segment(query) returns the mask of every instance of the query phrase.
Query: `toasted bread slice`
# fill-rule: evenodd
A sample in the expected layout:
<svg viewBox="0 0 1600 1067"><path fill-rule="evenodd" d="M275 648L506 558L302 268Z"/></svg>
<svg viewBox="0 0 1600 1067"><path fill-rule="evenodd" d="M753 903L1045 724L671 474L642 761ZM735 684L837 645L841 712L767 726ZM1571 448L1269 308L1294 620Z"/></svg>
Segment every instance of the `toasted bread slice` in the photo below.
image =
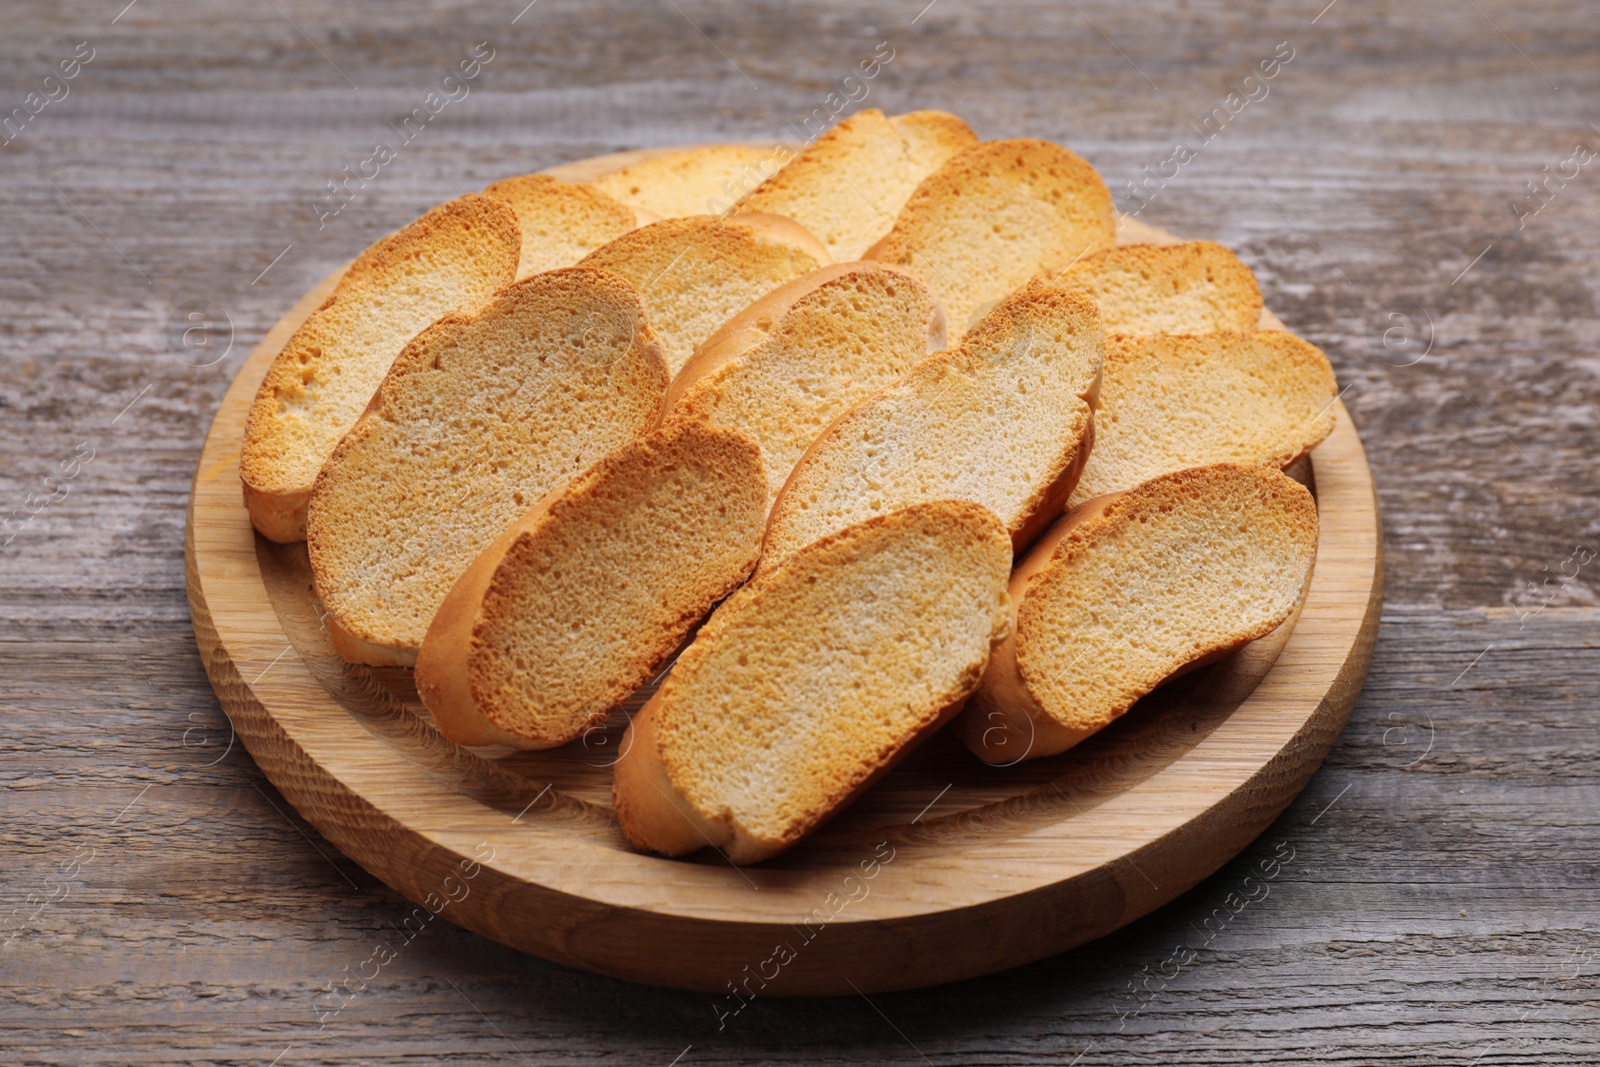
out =
<svg viewBox="0 0 1600 1067"><path fill-rule="evenodd" d="M647 324L639 295L620 277L587 267L538 274L497 294L474 315L449 315L419 335L400 355L367 411L330 457L316 481L308 515L308 548L315 585L327 610L326 625L336 649L348 660L375 665L411 665L439 605L469 564L507 527L549 493L628 441L651 430L659 422L667 384L665 364Z"/></svg>
<svg viewBox="0 0 1600 1067"><path fill-rule="evenodd" d="M865 109L835 124L741 201L735 210L763 212L792 218L824 242L833 260L841 262L861 258L866 249L888 233L900 212L923 179L954 156L978 143L975 133L957 117L944 112L924 111L888 118L878 109Z"/></svg>
<svg viewBox="0 0 1600 1067"><path fill-rule="evenodd" d="M802 546L865 519L923 501L950 498L982 503L1001 518L1019 551L1059 514L1081 471L1092 439L1091 416L1098 388L1103 347L1093 304L1085 294L1032 283L1003 303L958 348L929 357L903 379L841 415L801 458L772 508L761 569L778 566Z"/></svg>
<svg viewBox="0 0 1600 1067"><path fill-rule="evenodd" d="M631 723L614 770L614 805L624 834L636 847L677 856L711 845L739 864L759 862L793 845L874 782L914 745L950 717L976 685L992 648L1007 632L1010 612L1005 589L1011 561L1010 540L994 514L961 501L935 501L882 515L809 546L777 570L756 578L715 613L676 663L666 681Z"/></svg>
<svg viewBox="0 0 1600 1067"><path fill-rule="evenodd" d="M1270 467L1221 464L1165 474L1126 492L1095 499L1070 512L1044 536L1016 570L1010 584L1016 619L1013 635L996 649L981 685L956 727L973 753L993 764L1009 764L1062 752L1115 720L1163 681L1215 659L1269 633L1289 617L1305 593L1316 550L1318 526L1315 504L1306 488Z"/></svg>
<svg viewBox="0 0 1600 1067"><path fill-rule="evenodd" d="M1311 450L1332 431L1336 380L1325 355L1314 346L1282 330L1245 334L1215 334L1108 341L1099 406L1095 414L1095 447L1070 501L1075 504L1099 495L1128 489L1159 474L1193 466L1230 461L1288 466Z"/></svg>
<svg viewBox="0 0 1600 1067"><path fill-rule="evenodd" d="M643 209L662 219L721 213L777 170L791 153L781 145L718 144L667 153L608 172L595 179L593 185L620 202Z"/></svg>
<svg viewBox="0 0 1600 1067"><path fill-rule="evenodd" d="M709 339L678 373L668 393L668 418L700 419L744 430L761 444L772 500L805 450L841 412L897 380L930 352L945 348L944 316L928 289L915 277L897 268L862 261L827 266L778 288L731 319Z"/></svg>
<svg viewBox="0 0 1600 1067"><path fill-rule="evenodd" d="M1083 258L1056 277L1056 284L1085 289L1095 297L1106 337L1139 337L1157 334L1200 334L1216 332L1250 332L1257 328L1263 307L1263 298L1252 271L1225 246L1212 241L1194 241L1171 245L1138 244L1116 247Z"/></svg>
<svg viewBox="0 0 1600 1067"><path fill-rule="evenodd" d="M451 591L428 633L416 666L417 689L445 735L462 744L503 744L532 749L559 746L599 723L662 667L696 624L749 574L757 559L765 507L765 481L756 444L737 430L681 422L629 443L550 495L475 560Z"/></svg>
<svg viewBox="0 0 1600 1067"><path fill-rule="evenodd" d="M788 219L761 215L747 215L731 219L702 216L664 220L628 233L586 257L580 264L612 271L628 279L643 294L648 319L662 343L669 371L675 375L698 347L731 316L771 290L829 262L826 252L813 236Z"/></svg>
<svg viewBox="0 0 1600 1067"><path fill-rule="evenodd" d="M907 266L922 277L943 303L952 336L958 336L982 318L997 302L1035 277L1055 275L1081 257L1112 246L1116 233L1112 199L1099 175L1086 161L1064 148L1043 140L1024 139L984 142L961 152L927 177L909 199L890 231L862 257Z"/></svg>
<svg viewBox="0 0 1600 1067"><path fill-rule="evenodd" d="M589 185L565 182L544 174L528 174L492 183L484 193L507 201L515 212L522 237L517 279L521 280L533 274L573 266L585 256L646 222L655 221L654 215L641 216L633 207L617 201Z"/></svg>
<svg viewBox="0 0 1600 1067"><path fill-rule="evenodd" d="M306 508L316 476L329 455L359 417L402 348L420 331L448 313L472 310L515 278L521 238L513 209L499 198L471 194L435 208L416 222L374 244L353 262L328 300L301 325L269 367L247 417L240 467L245 501L254 527L271 540L291 543L305 538Z"/></svg>

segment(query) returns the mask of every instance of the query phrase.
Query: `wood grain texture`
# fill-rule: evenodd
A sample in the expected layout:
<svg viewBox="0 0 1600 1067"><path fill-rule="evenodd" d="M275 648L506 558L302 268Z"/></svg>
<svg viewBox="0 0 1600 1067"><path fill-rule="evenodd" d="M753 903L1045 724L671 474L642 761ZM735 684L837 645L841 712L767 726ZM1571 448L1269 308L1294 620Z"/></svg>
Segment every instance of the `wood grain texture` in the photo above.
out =
<svg viewBox="0 0 1600 1067"><path fill-rule="evenodd" d="M783 860L740 871L711 855L691 863L638 854L625 845L610 809L611 767L635 701L605 729L557 750L491 760L445 740L416 696L408 670L375 670L344 663L329 641L303 545L278 546L255 536L239 492L238 460L248 406L281 346L337 285L342 269L311 290L266 334L225 395L199 459L186 530L187 594L206 671L245 748L293 806L346 855L429 911L514 947L608 975L712 993L723 1016L738 1015L752 996L873 993L936 984L1018 965L1104 935L1188 890L1254 839L1305 786L1346 721L1370 661L1382 597L1380 537L1370 474L1348 415L1336 402L1337 429L1309 460L1322 518L1314 576L1298 620L1190 681L1154 695L1108 731L1063 756L998 770L983 766L945 738L919 752ZM555 169L575 181L656 154L646 149ZM1124 242L1176 240L1134 220L1120 236Z"/></svg>
<svg viewBox="0 0 1600 1067"><path fill-rule="evenodd" d="M1232 1064L1276 1059L1423 1064L1591 1063L1600 1060L1600 868L1598 570L1563 562L1596 536L1600 186L1588 166L1519 230L1510 205L1600 123L1600 23L1578 2L1338 0L1304 5L1163 0L1141 5L988 2L822 3L535 4L432 3L227 5L201 0L54 4L27 0L6 7L4 113L85 39L97 56L0 156L6 238L0 242L0 486L10 511L84 441L96 457L0 551L4 898L19 906L75 856L96 850L55 903L29 907L0 959L0 1061L23 1063L634 1063L883 1062ZM801 1001L758 999L720 1031L709 998L617 982L541 961L434 922L334 1017L317 1010L409 909L307 827L234 746L193 647L180 549L189 486L207 425L244 356L296 298L367 244L439 201L504 175L636 145L783 137L882 39L896 48L865 104L954 109L986 137L1038 135L1065 141L1100 167L1126 210L1126 182L1159 165L1254 63L1288 40L1297 56L1139 216L1238 249L1288 325L1329 352L1379 485L1388 569L1385 614L1368 685L1320 774L1259 842L1190 893L1107 939L1008 972L919 992ZM320 231L310 204L480 39L499 50L469 98L449 108ZM183 347L167 323L207 304L229 315L236 344L222 360ZM1282 840L1298 854L1269 890L1208 937L1206 922ZM1197 954L1174 978L1161 973L1178 943Z"/></svg>

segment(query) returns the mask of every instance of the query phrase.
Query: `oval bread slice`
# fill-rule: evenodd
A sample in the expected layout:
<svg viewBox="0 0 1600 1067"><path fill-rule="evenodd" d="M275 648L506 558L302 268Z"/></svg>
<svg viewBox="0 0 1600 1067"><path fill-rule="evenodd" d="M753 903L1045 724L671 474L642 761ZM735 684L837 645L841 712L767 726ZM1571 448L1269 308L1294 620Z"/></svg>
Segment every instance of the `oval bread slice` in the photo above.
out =
<svg viewBox="0 0 1600 1067"><path fill-rule="evenodd" d="M522 280L536 273L570 267L590 253L656 217L647 214L643 218L633 207L619 202L591 186L561 181L545 174L528 174L496 182L485 188L485 195L498 197L509 203L516 215L522 237L517 279Z"/></svg>
<svg viewBox="0 0 1600 1067"><path fill-rule="evenodd" d="M914 192L887 235L862 257L905 266L919 274L941 300L953 337L973 326L999 301L1035 277L1057 274L1080 257L1111 247L1116 237L1112 198L1102 179L1086 161L1063 147L1042 140L1022 139L984 142L959 153L927 177Z"/></svg>
<svg viewBox="0 0 1600 1067"><path fill-rule="evenodd" d="M956 349L928 357L905 378L841 415L800 459L772 508L761 569L777 566L804 545L870 517L926 500L957 498L981 504L1000 516L1019 551L1059 514L1079 476L1092 441L1092 417L1104 350L1093 303L1085 294L1032 283L1003 303Z"/></svg>
<svg viewBox="0 0 1600 1067"><path fill-rule="evenodd" d="M714 144L667 153L602 174L592 185L622 203L646 210L661 219L720 213L772 174L793 154L781 145Z"/></svg>
<svg viewBox="0 0 1600 1067"><path fill-rule="evenodd" d="M734 210L770 213L794 219L825 244L832 259L839 262L860 259L867 248L885 235L922 180L956 154L978 143L976 135L962 120L945 112L923 111L888 118L876 108L859 111L830 128L741 201Z"/></svg>
<svg viewBox="0 0 1600 1067"><path fill-rule="evenodd" d="M809 546L778 570L758 577L715 612L629 727L614 774L614 804L624 835L639 848L676 856L714 845L736 864L760 862L790 847L868 787L913 746L953 714L978 681L993 644L1004 636L1010 615L1005 589L1011 558L1010 541L996 516L973 504L939 500L883 515Z"/></svg>
<svg viewBox="0 0 1600 1067"><path fill-rule="evenodd" d="M1095 496L1125 490L1162 473L1219 462L1267 463L1283 469L1307 453L1332 432L1336 383L1333 371L1321 350L1285 331L1261 331L1107 341L1100 400L1095 416L1095 445L1070 503L1076 504Z"/></svg>
<svg viewBox="0 0 1600 1067"><path fill-rule="evenodd" d="M272 541L289 542L305 539L306 509L316 476L335 447L359 417L403 347L424 328L449 313L472 310L515 279L521 236L512 207L498 198L471 194L435 208L417 221L371 246L351 265L328 300L301 325L269 367L247 417L240 467L245 501L254 527Z"/></svg>
<svg viewBox="0 0 1600 1067"><path fill-rule="evenodd" d="M744 430L761 444L771 500L775 498L799 458L837 416L862 399L900 379L929 353L945 348L944 316L928 289L913 275L884 265L863 261L827 266L788 283L750 305L719 329L682 368L668 391L668 418L699 419Z"/></svg>
<svg viewBox="0 0 1600 1067"><path fill-rule="evenodd" d="M1219 464L1166 474L1126 492L1095 499L1070 512L1046 534L1015 571L1010 584L1016 619L1013 635L996 649L981 685L956 726L964 742L983 760L1003 766L1064 751L1112 722L1162 682L1267 635L1290 616L1307 589L1317 543L1317 510L1308 490L1270 467Z"/></svg>
<svg viewBox="0 0 1600 1067"><path fill-rule="evenodd" d="M399 357L367 411L335 451L316 481L308 516L308 548L315 585L328 613L325 620L335 647L347 660L376 665L411 665L439 604L472 560L508 526L544 497L617 447L655 427L660 418L667 382L663 359L644 318L641 299L622 278L585 267L542 273L501 291L476 314L448 316L418 336Z"/></svg>
<svg viewBox="0 0 1600 1067"><path fill-rule="evenodd" d="M1212 241L1193 241L1169 245L1140 244L1120 246L1085 257L1055 278L1055 284L1087 290L1097 301L1103 330L1108 338L1252 331L1257 328L1264 302L1253 272L1226 247Z"/></svg>
<svg viewBox="0 0 1600 1067"><path fill-rule="evenodd" d="M525 749L550 748L574 739L601 721L657 672L711 608L744 580L757 562L765 503L765 480L756 443L736 431L694 423L672 425L626 445L544 499L477 559L451 590L425 638L415 674L418 690L445 736L461 744L506 744Z"/></svg>
<svg viewBox="0 0 1600 1067"><path fill-rule="evenodd" d="M630 232L584 258L580 265L608 270L623 276L639 290L645 301L647 318L662 344L669 372L675 375L702 342L733 315L769 291L831 261L816 239L791 220L773 216L745 215L730 219L702 216L663 220Z"/></svg>

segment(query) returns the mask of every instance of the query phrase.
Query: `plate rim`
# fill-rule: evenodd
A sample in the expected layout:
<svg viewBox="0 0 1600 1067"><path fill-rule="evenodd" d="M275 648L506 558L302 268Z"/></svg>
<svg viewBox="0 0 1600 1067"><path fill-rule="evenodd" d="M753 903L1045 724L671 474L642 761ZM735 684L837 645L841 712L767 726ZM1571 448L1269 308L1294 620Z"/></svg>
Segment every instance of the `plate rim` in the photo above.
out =
<svg viewBox="0 0 1600 1067"><path fill-rule="evenodd" d="M345 271L342 265L282 315L236 372L207 432L190 495L185 532L186 579L197 643L220 702L258 767L321 833L375 876L417 903L435 899L453 872L473 871L469 894L440 912L455 922L529 952L596 971L661 984L720 990L726 968L687 969L668 952L640 952L637 938L716 942L722 957L739 958L804 918L794 905L816 901L820 869L751 868L743 878L774 892L743 893L737 913L716 899L741 877L724 867L685 863L619 850L613 842L553 833L523 855L484 857L483 818L505 819L504 809L443 789L425 796L394 767L412 762L382 738L332 717L293 710L322 701L339 709L284 635L262 576L236 470L244 413L267 367L293 329L323 301ZM1197 884L1254 839L1308 783L1347 719L1370 662L1382 596L1383 555L1376 499L1361 443L1342 401L1334 400L1335 432L1311 455L1324 527L1305 611L1273 667L1245 701L1200 744L1094 811L1179 784L1172 776L1230 765L1230 778L1200 792L1187 816L1130 850L1113 840L1059 869L1034 863L1013 870L994 863L984 879L951 879L955 868L941 819L928 820L919 836L894 830L894 871L932 874L913 893L874 892L834 918L828 948L786 975L793 993L850 991L824 972L862 945L1007 923L1007 915L1046 913L1098 891L1109 907L1076 925L1062 920L1035 941L999 944L991 953L948 953L963 960L908 973L903 952L849 978L864 991L924 985L985 972L1057 952L1131 922ZM1323 692L1300 716L1262 734L1245 729L1249 705L1282 698L1277 682ZM666 146L575 161L545 172L570 180L687 146ZM1050 843L1070 820L1064 818L1009 835L1010 850ZM1213 834L1207 860L1174 862L1175 838L1201 833ZM660 875L667 864L676 898L641 892L629 869ZM1177 241L1173 236L1127 219L1118 241ZM1353 561L1337 554L1329 530L1366 546ZM559 918L559 930L541 936L529 914ZM534 821L518 824L522 838L541 834ZM582 886L568 875L576 862L589 878Z"/></svg>

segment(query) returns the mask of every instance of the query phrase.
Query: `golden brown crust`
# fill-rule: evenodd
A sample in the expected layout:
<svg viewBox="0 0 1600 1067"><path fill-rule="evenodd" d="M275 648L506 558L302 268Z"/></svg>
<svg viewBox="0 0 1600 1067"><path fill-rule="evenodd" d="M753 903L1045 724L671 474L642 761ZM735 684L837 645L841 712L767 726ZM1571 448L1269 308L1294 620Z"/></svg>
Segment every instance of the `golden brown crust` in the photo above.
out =
<svg viewBox="0 0 1600 1067"><path fill-rule="evenodd" d="M627 440L649 431L659 422L667 382L664 360L645 320L640 297L623 278L590 267L540 273L501 291L476 313L448 315L413 339L395 362L362 417L340 443L317 477L308 513L308 555L336 649L348 660L376 665L411 664L436 607L480 549L535 501Z"/></svg>
<svg viewBox="0 0 1600 1067"><path fill-rule="evenodd" d="M545 174L528 174L494 182L483 193L505 200L516 214L521 236L521 245L517 281L533 274L573 266L589 253L643 224L636 209L618 201L593 186L561 181Z"/></svg>
<svg viewBox="0 0 1600 1067"><path fill-rule="evenodd" d="M1163 472L1220 462L1266 463L1285 469L1309 453L1333 429L1337 383L1326 356L1314 346L1284 331L1110 339L1107 343L1101 394L1096 413L1098 441L1072 497L1074 503L1111 492L1126 490Z"/></svg>
<svg viewBox="0 0 1600 1067"><path fill-rule="evenodd" d="M766 212L794 219L822 241L835 261L855 260L889 229L920 181L951 157L978 142L976 136L958 117L940 112L919 112L888 119L879 108L862 109L829 128L737 204L737 212Z"/></svg>
<svg viewBox="0 0 1600 1067"><path fill-rule="evenodd" d="M625 835L634 847L668 856L685 856L708 846L719 847L728 841L724 828L701 817L685 797L673 785L661 758L656 726L662 694L659 688L632 719L620 748L622 755L613 768L613 808Z"/></svg>
<svg viewBox="0 0 1600 1067"><path fill-rule="evenodd" d="M279 543L290 543L306 540L306 515L312 490L279 490L257 489L248 482L241 481L242 494L251 523L255 530L270 540Z"/></svg>
<svg viewBox="0 0 1600 1067"><path fill-rule="evenodd" d="M710 608L746 577L756 564L765 499L759 449L747 436L724 428L684 422L629 443L548 496L474 561L445 599L424 641L417 665L418 691L446 736L465 744L505 743L526 749L564 744L607 715L656 672ZM601 642L583 657L581 678L554 628L538 629L539 612L564 608L588 613L586 621L626 630L626 641ZM652 546L674 568L666 573L642 565L631 573L612 570L597 543L603 540L624 548L635 543ZM587 575L589 592L580 606L540 592L544 575Z"/></svg>
<svg viewBox="0 0 1600 1067"><path fill-rule="evenodd" d="M784 145L711 144L666 153L605 173L594 179L594 186L617 200L652 214L650 221L707 214L719 214L776 171L793 153Z"/></svg>
<svg viewBox="0 0 1600 1067"><path fill-rule="evenodd" d="M824 266L833 262L824 244L811 232L795 220L775 214L750 211L742 211L736 216L722 221L727 224L748 226L763 239L774 243L787 245L811 257L816 266Z"/></svg>
<svg viewBox="0 0 1600 1067"><path fill-rule="evenodd" d="M374 666L411 667L415 665L416 649L365 640L344 627L331 612L323 617L323 622L331 643L337 653L348 662Z"/></svg>
<svg viewBox="0 0 1600 1067"><path fill-rule="evenodd" d="M878 516L805 547L784 566L756 577L708 621L657 693L631 724L614 780L615 805L624 834L638 847L680 856L711 844L736 863L756 863L789 848L873 784L920 741L955 714L980 677L991 647L1006 634L1010 616L1004 588L1010 560L1009 540L995 516L977 505L946 499ZM759 799L751 789L730 796L718 790L721 775L752 773L729 768L728 759L768 759L759 752L737 753L703 743L705 730L783 731L781 719L758 720L802 711L780 710L747 687L765 682L786 686L766 673L776 648L781 671L811 677L816 664L838 654L853 663L865 687L837 683L854 698L836 707L821 689L802 713L811 733L850 739L847 756L831 753L822 764L794 763L786 753L770 758L777 769ZM903 663L932 676L922 692L881 697L871 684ZM916 702L914 709L882 709L905 720L881 739L875 700ZM893 628L903 641L876 641L873 626ZM872 645L880 660L857 660L853 645ZM733 663L760 676L746 679L725 673ZM958 585L960 606L937 599ZM760 803L777 804L776 815L755 810ZM892 569L897 550L906 552L900 572ZM872 593L871 610L856 596ZM919 627L946 627L917 636Z"/></svg>
<svg viewBox="0 0 1600 1067"><path fill-rule="evenodd" d="M513 541L543 521L553 500L570 489L570 483L543 498L524 518L512 525L473 561L449 592L433 618L416 659L414 679L420 698L444 736L459 744L474 746L500 745L522 747L523 739L494 725L481 712L472 691L466 666L470 657L474 629L482 599L495 572Z"/></svg>
<svg viewBox="0 0 1600 1067"><path fill-rule="evenodd" d="M1028 586L1053 560L1057 548L1073 530L1101 516L1122 494L1114 494L1090 500L1059 517L1016 565L1007 587L1014 619L1007 637L994 648L979 690L973 696L954 727L968 748L982 760L996 766L1009 766L1044 753L1063 751L1085 736L1056 723L1026 685L1017 662L1015 612L1027 600Z"/></svg>
<svg viewBox="0 0 1600 1067"><path fill-rule="evenodd" d="M896 489L887 476L894 471L945 483L933 495L969 499L997 510L1019 552L1060 512L1084 468L1093 439L1093 407L1098 396L1102 346L1093 303L1084 294L1033 283L1008 298L955 349L928 357L901 381L880 391L839 416L803 454L778 496L769 518L762 572L779 565L828 524L828 531L930 497ZM985 375L1000 383L1009 366L1024 374L1032 361L1066 351L1066 343L1083 346L1083 360L1060 370L1068 379L1076 406L1052 411L1062 424L1025 425L1020 415L995 412L994 404L1022 403L1029 394L1010 388L984 394L981 383ZM1004 430L1031 432L1047 453L1028 471L1025 491L1018 492L1009 476L1017 473L994 455ZM903 436L925 424L927 442L936 442L937 459L922 461L915 450L882 444L895 429ZM878 466L861 492L846 499L844 479L867 479L861 464L847 458L867 446ZM846 518L836 519L818 507L844 508ZM934 405L945 398L954 407L934 413Z"/></svg>
<svg viewBox="0 0 1600 1067"><path fill-rule="evenodd" d="M452 311L472 309L515 278L521 236L512 208L499 198L471 194L433 209L417 221L371 246L350 266L330 298L302 324L269 367L247 417L240 466L246 504L256 529L273 541L292 542L305 537L305 511L318 470L367 405L382 378L407 342L429 324Z"/></svg>
<svg viewBox="0 0 1600 1067"><path fill-rule="evenodd" d="M725 324L680 371L669 394L668 419L698 419L745 430L762 445L771 496L775 498L797 461L833 419L859 401L901 378L932 350L944 347L943 315L931 293L912 275L888 266L863 261L823 267L765 296Z"/></svg>
<svg viewBox="0 0 1600 1067"><path fill-rule="evenodd" d="M920 110L890 117L889 121L905 141L905 151L915 167L922 171L925 176L959 153L979 143L977 135L965 121L951 113L935 110Z"/></svg>
<svg viewBox="0 0 1600 1067"><path fill-rule="evenodd" d="M791 220L754 214L725 219L703 216L667 219L630 232L585 257L579 265L610 270L628 279L643 294L650 323L661 338L670 373L676 373L704 341L728 318L771 290L829 262L826 252L815 238Z"/></svg>
<svg viewBox="0 0 1600 1067"><path fill-rule="evenodd" d="M1232 464L1218 464L1168 473L1126 492L1097 497L1073 509L1042 537L1014 572L1010 584L1015 620L1011 635L995 650L981 685L957 727L963 742L979 757L999 766L1055 754L1075 745L1122 715L1136 700L1159 685L1267 635L1289 617L1307 590L1319 531L1316 510L1309 491L1273 468ZM1072 706L1061 703L1060 683L1098 649L1088 632L1064 643L1051 618L1055 596L1080 595L1072 583L1084 561L1122 552L1115 585L1097 599L1096 627L1115 624L1117 604L1137 602L1144 622L1135 646L1154 649L1167 659L1155 673L1101 652L1080 670L1108 679L1104 694L1075 693ZM1193 540L1217 534L1201 520L1217 518L1241 544L1254 538L1256 571L1239 577L1263 603L1250 605L1256 616L1217 604L1188 602L1203 570L1223 566L1224 545L1207 543L1206 550L1216 556L1150 576L1139 570L1144 549L1136 539L1164 523L1182 525ZM1173 618L1200 619L1181 644L1172 635Z"/></svg>
<svg viewBox="0 0 1600 1067"><path fill-rule="evenodd" d="M1116 232L1111 195L1091 165L1063 147L1036 138L983 142L956 155L925 179L908 200L889 233L864 253L863 258L904 265L921 275L943 302L953 336L963 331L997 301L1035 277L1054 275L1082 256L1111 247ZM991 220L988 228L973 225L974 217Z"/></svg>
<svg viewBox="0 0 1600 1067"><path fill-rule="evenodd" d="M1263 298L1252 271L1226 247L1213 241L1192 241L1169 245L1142 244L1117 246L1082 258L1055 278L1055 285L1085 289L1097 300L1106 337L1139 337L1160 334L1202 334L1216 332L1248 332L1256 329L1263 309Z"/></svg>
<svg viewBox="0 0 1600 1067"><path fill-rule="evenodd" d="M813 293L838 279L861 275L888 274L907 279L911 284L921 286L921 281L902 269L869 261L848 261L824 266L773 289L727 321L705 341L674 377L669 389L666 404L669 412L700 382L772 337L784 316ZM944 349L947 336L943 315L941 310L929 323L926 351L932 352Z"/></svg>

